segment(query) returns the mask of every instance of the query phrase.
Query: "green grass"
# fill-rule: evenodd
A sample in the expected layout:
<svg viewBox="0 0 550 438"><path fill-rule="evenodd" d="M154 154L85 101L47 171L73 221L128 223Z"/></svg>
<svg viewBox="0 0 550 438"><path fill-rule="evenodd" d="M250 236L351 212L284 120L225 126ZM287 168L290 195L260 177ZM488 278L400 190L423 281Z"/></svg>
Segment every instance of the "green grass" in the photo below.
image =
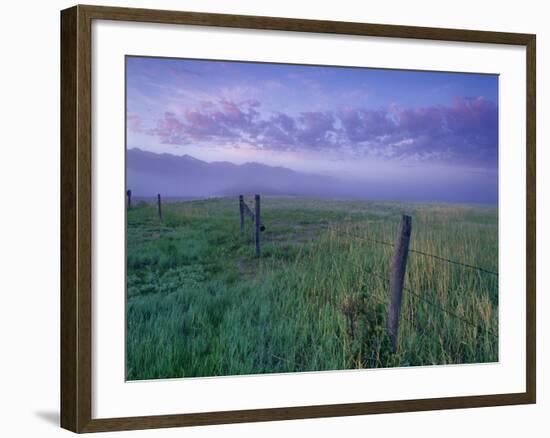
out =
<svg viewBox="0 0 550 438"><path fill-rule="evenodd" d="M449 205L262 197L262 222L268 227L262 234L262 257L255 258L252 223L247 219L245 234L239 231L238 199L225 198L164 204L162 223L153 205L142 203L128 211L127 244L127 376L129 380L181 377L211 376L446 364L493 362L498 360L498 277L413 253L409 254L405 286L410 292L404 291L398 349L393 353L385 328L392 247L367 240L372 239L393 242L401 214L411 214L413 230L409 247L498 272L498 220L496 208ZM252 197L246 202L253 207Z"/></svg>

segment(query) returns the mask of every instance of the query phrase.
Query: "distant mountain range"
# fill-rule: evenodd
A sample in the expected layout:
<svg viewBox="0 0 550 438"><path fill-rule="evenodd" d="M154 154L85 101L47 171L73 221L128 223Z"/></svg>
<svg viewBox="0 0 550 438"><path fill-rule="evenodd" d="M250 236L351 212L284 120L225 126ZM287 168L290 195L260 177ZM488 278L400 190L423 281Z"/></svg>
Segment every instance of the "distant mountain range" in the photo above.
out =
<svg viewBox="0 0 550 438"><path fill-rule="evenodd" d="M206 162L188 155L178 156L165 153L159 154L134 148L127 150L127 187L132 190L134 197L152 197L159 193L164 197L183 198L203 198L255 193L267 195L305 196L314 197L425 201L432 202L456 202L496 204L498 197L498 179L490 175L472 173L466 174L464 178L442 178L433 181L428 178L424 181L411 178L386 175L380 172L370 175L366 172L362 178L353 180L298 172L284 167L276 167L253 162L238 165L228 162Z"/></svg>
<svg viewBox="0 0 550 438"><path fill-rule="evenodd" d="M237 165L229 162L204 162L188 155L178 156L165 153L158 154L134 148L127 150L127 186L137 196L155 196L158 192L167 197L197 197L230 196L242 193L260 193L270 195L325 196L335 196L342 192L341 182L331 177L301 173L284 167L274 167L254 162Z"/></svg>

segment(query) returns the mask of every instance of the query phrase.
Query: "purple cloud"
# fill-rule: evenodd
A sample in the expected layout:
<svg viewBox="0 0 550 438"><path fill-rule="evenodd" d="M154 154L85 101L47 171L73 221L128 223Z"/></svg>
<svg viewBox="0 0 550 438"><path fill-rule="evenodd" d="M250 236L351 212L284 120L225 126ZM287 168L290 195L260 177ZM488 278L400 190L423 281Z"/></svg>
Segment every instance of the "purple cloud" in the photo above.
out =
<svg viewBox="0 0 550 438"><path fill-rule="evenodd" d="M147 131L148 135L158 136L164 144L184 144L188 142L188 138L184 124L179 120L173 112L165 112L162 118L157 120L156 127Z"/></svg>
<svg viewBox="0 0 550 438"><path fill-rule="evenodd" d="M344 132L350 142L356 143L358 142L371 141L388 134L394 131L396 126L388 116L388 112L384 110L369 110L354 108L347 108L339 112L339 117L343 127Z"/></svg>
<svg viewBox="0 0 550 438"><path fill-rule="evenodd" d="M452 106L445 107L441 106L411 110L404 108L394 107L390 110L395 121L395 133L403 139L413 139L407 151L409 153L438 153L454 158L467 160L474 157L477 161L496 161L498 150L498 109L496 105L482 97L476 98L455 98Z"/></svg>
<svg viewBox="0 0 550 438"><path fill-rule="evenodd" d="M254 99L238 102L226 99L217 102L205 101L195 108L183 110L179 113L165 112L152 129L144 130L141 120L128 116L128 127L132 130L140 130L158 138L163 143L185 145L203 142L229 147L242 143L259 149L272 150L345 150L357 155L407 160L447 161L486 164L495 164L498 152L498 106L482 97L472 98L456 98L451 106L435 106L420 108L407 108L395 105L385 109L345 108L338 111L318 111L302 112L296 115L274 112L261 111L261 103Z"/></svg>
<svg viewBox="0 0 550 438"><path fill-rule="evenodd" d="M127 118L128 129L134 132L140 133L143 132L142 120L140 116L136 114L129 114L128 113Z"/></svg>
<svg viewBox="0 0 550 438"><path fill-rule="evenodd" d="M309 148L322 149L335 144L338 134L335 128L335 118L331 112L302 112L298 118L299 125L297 131L298 147L308 145Z"/></svg>

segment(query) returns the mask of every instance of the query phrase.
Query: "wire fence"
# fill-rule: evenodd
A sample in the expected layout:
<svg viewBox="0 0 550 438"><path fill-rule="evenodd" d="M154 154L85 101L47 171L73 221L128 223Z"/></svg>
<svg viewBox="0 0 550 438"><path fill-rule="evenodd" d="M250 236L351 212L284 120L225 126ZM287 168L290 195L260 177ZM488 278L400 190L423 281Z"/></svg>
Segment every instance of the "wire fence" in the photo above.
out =
<svg viewBox="0 0 550 438"><path fill-rule="evenodd" d="M413 297L426 303L432 307L449 315L471 326L483 331L484 329L492 336L498 336L490 328L482 326L476 323L472 320L460 315L453 311L435 302L430 300L411 289L407 287L403 287L403 290L412 295ZM366 268L366 270L369 274L378 278L389 284L390 280L382 275L372 270L373 269Z"/></svg>
<svg viewBox="0 0 550 438"><path fill-rule="evenodd" d="M461 315L450 309L423 296L412 289L404 286L402 289L416 299L426 303L433 308L465 323L482 331L485 330L490 335L494 337L498 336L494 331L487 327L484 327L472 320ZM460 261L449 259L438 255L432 254L413 248L409 248L408 252L428 257L441 262L445 262L451 264L478 271L478 272L498 277L498 272L493 271L482 267ZM360 240L378 244L390 247L394 247L393 243L382 240L359 235L339 229L337 233ZM367 267L365 269L367 273L382 280L388 285L390 284L390 279Z"/></svg>
<svg viewBox="0 0 550 438"><path fill-rule="evenodd" d="M498 336L490 327L480 325L473 320L456 312L456 311L428 298L409 287L405 287L400 279L399 288L415 299L424 302L432 308L481 331L486 333L495 338ZM405 252L419 255L440 262L462 267L467 269L474 270L481 274L498 277L498 272L483 267L457 260L452 259L417 249L408 247L408 236ZM398 242L394 243L381 239L360 235L341 229L341 227L334 227L333 230L338 234L342 234L357 240L370 242L388 247L394 248L394 258L400 250ZM246 213L255 221L254 213L249 209L243 196L240 196L241 210L241 233L243 230L243 205ZM369 274L382 280L392 289L392 281L379 273L367 267L362 268ZM390 310L393 305L393 297L384 302ZM406 256L401 263L402 272L404 276L406 262ZM269 243L277 245L279 242L274 241L273 236L266 238ZM347 224L356 225L362 224L354 221ZM410 225L410 217L403 215L403 219L408 218ZM397 320L401 317L397 309ZM399 298L398 310L402 304L400 304L401 298ZM255 202L259 202L258 195ZM256 233L256 239L260 238ZM375 299L380 298L372 296Z"/></svg>
<svg viewBox="0 0 550 438"><path fill-rule="evenodd" d="M439 261L445 262L456 265L475 270L489 275L498 276L498 272L492 271L488 269L474 265L450 259L437 255L432 254L419 250L413 248L410 248L407 250L411 253L415 253L423 256L432 258ZM356 239L367 241L392 247L395 245L389 242L357 235L340 230L339 233L345 234Z"/></svg>
<svg viewBox="0 0 550 438"><path fill-rule="evenodd" d="M447 307L435 301L429 299L424 295L408 287L403 286L402 290L407 292L410 296L417 300L422 301L438 312L442 312L451 317L490 335L496 338L499 335L489 327L485 327ZM408 252L440 262L462 267L467 269L474 270L481 274L485 274L494 277L500 276L496 271L472 264L434 254L414 248L408 248ZM258 206L258 210L252 211L248 204L253 205L249 197L240 196L241 208L241 233L247 236L247 240L251 242L258 241L260 227L243 227L243 214L248 217L255 223L257 212L260 219ZM342 234L357 240L369 242L392 248L396 248L396 244L385 240L361 235L344 230L339 226L332 229L338 234ZM368 267L362 266L363 270L372 276L380 279L385 282L389 287L391 280L378 272ZM162 220L162 209L161 198L160 194L156 197L158 217ZM274 236L267 236L267 242L273 245L283 244L284 243L274 239ZM128 201L128 208L131 208L132 202L132 194L129 189L127 193ZM348 222L348 224L357 225L361 225L361 222ZM389 298L384 300L383 304L389 305ZM259 204L259 196L253 200ZM373 297L371 297L381 302L380 297ZM260 223L262 232L265 227ZM285 360L287 359L274 356L278 359Z"/></svg>
<svg viewBox="0 0 550 438"><path fill-rule="evenodd" d="M458 314L457 312L427 298L409 287L402 288L415 299L424 302L432 308L460 321L481 331L486 331L490 336L497 337L498 335L488 327L485 327L466 317ZM475 270L480 273L495 277L499 277L497 272L482 267L433 254L413 248L409 248L408 252L431 258L440 262L463 267L471 270ZM355 233L351 233L341 229L335 229L336 233L345 235L354 239L378 244L393 248L394 244L384 240L359 235ZM370 275L379 278L388 285L390 284L390 279L371 269L363 266L363 269ZM270 241L270 243L276 244L281 242ZM387 298L383 304L388 304ZM376 299L380 297L372 297Z"/></svg>

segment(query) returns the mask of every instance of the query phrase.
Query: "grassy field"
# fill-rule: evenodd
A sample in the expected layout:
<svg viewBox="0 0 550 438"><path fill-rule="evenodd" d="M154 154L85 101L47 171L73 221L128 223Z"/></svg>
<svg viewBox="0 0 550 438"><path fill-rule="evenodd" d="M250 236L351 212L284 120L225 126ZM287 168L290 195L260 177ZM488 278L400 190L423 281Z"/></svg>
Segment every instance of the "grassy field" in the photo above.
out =
<svg viewBox="0 0 550 438"><path fill-rule="evenodd" d="M401 214L412 215L411 248L498 272L498 220L496 208L448 205L262 197L262 220L267 229L262 233L262 257L255 258L252 223L247 219L245 234L239 231L238 198L225 198L164 204L164 221L159 221L153 204L140 203L127 213L127 376L129 380L164 378L252 374L402 366L491 362L498 361L498 277L410 252L406 275L398 349L392 353L385 328L392 247L368 239L393 243ZM246 198L247 204L253 207L253 198Z"/></svg>

